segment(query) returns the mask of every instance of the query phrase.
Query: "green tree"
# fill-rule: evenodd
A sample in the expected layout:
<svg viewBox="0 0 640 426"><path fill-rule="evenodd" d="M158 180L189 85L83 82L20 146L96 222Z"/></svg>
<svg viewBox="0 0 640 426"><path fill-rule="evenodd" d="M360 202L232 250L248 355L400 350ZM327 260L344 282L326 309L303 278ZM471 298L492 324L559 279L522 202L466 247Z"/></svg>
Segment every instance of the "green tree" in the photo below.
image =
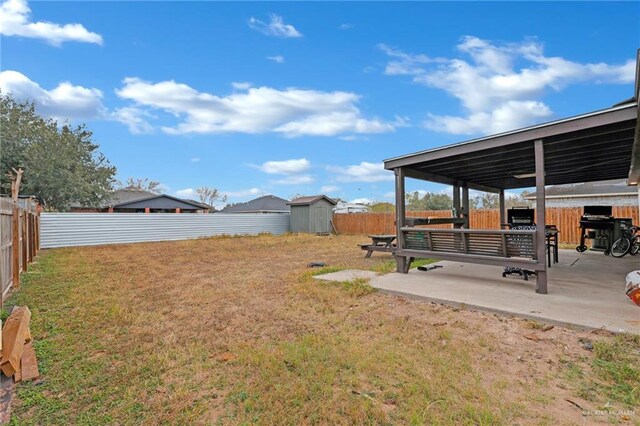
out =
<svg viewBox="0 0 640 426"><path fill-rule="evenodd" d="M82 206L96 206L112 191L116 169L109 162L98 150L98 145L92 142L92 132L83 125L73 127L67 123L61 125L55 120L39 116L32 101L16 101L9 95L0 93L0 190L5 194L10 194L10 182L6 174L13 168L22 168L24 172L20 194L35 195L41 200L45 209L65 211L75 204Z"/></svg>
<svg viewBox="0 0 640 426"><path fill-rule="evenodd" d="M416 191L412 193L407 193L405 197L406 203L406 209L410 211L429 210L448 210L452 208L452 199L448 194L427 192L421 196L419 192Z"/></svg>
<svg viewBox="0 0 640 426"><path fill-rule="evenodd" d="M494 193L481 192L477 197L474 197L474 201L475 206L471 206L474 208L485 209L499 209L499 195Z"/></svg>
<svg viewBox="0 0 640 426"><path fill-rule="evenodd" d="M371 205L369 211L372 212L394 212L396 207L392 204L388 202L378 202Z"/></svg>
<svg viewBox="0 0 640 426"><path fill-rule="evenodd" d="M481 193L481 194L470 199L471 209L499 209L499 195L494 193ZM518 206L530 206L531 202L523 198L528 192L524 192L521 194L511 194L505 197L505 202L506 208L512 208Z"/></svg>

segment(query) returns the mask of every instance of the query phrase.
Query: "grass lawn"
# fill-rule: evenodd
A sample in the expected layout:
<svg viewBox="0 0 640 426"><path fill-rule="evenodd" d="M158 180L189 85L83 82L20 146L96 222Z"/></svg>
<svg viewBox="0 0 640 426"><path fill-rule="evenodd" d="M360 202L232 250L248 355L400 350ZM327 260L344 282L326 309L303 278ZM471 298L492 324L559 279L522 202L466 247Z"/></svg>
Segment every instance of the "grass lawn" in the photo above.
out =
<svg viewBox="0 0 640 426"><path fill-rule="evenodd" d="M356 245L363 237L289 235L229 238L51 250L43 251L8 304L28 305L32 311L32 332L44 382L18 384L13 424L233 424L244 423L283 424L579 424L610 421L640 423L640 338L573 331L557 327L545 332L539 323L458 309L377 293L364 281L334 284L316 282L306 265L314 260L326 262L331 270L348 267L387 272L394 267L390 256L377 253L369 260ZM594 351L585 350L578 339L594 341ZM583 409L594 415L583 417Z"/></svg>

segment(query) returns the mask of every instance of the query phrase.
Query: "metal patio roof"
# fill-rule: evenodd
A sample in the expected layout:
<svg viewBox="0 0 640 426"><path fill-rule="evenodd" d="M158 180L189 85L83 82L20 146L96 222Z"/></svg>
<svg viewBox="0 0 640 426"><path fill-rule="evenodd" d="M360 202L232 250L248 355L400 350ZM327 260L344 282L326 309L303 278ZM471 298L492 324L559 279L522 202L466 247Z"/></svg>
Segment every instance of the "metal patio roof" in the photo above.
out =
<svg viewBox="0 0 640 426"><path fill-rule="evenodd" d="M452 185L458 182L467 182L471 188L493 191L501 189L533 187L535 183L535 175L517 178L518 175L530 175L535 172L534 155L534 140L543 139L545 157L546 185L555 185L613 179L625 179L629 177L634 140L638 118L638 103L634 100L629 103L594 112L526 128L385 160L385 169L404 168L407 176Z"/></svg>

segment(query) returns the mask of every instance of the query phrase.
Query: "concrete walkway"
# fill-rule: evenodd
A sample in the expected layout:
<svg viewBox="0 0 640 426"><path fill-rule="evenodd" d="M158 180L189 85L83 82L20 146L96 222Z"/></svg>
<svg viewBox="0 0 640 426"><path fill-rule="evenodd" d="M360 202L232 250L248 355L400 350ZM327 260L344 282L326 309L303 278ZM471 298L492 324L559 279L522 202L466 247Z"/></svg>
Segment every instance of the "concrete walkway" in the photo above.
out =
<svg viewBox="0 0 640 426"><path fill-rule="evenodd" d="M357 278L368 279L370 280L376 278L378 276L375 272L355 269L348 269L339 271L315 276L313 278L323 281L333 281L337 282L350 281Z"/></svg>
<svg viewBox="0 0 640 426"><path fill-rule="evenodd" d="M498 267L446 261L438 262L444 267L424 272L413 269L407 274L392 273L376 277L369 282L374 287L387 292L420 298L445 304L520 316L571 327L586 329L603 328L615 332L623 331L640 334L640 306L635 305L624 293L625 277L629 271L640 269L640 255L616 259L597 252L578 253L574 250L559 250L560 262L548 270L548 295L535 294L535 277L528 281L516 276L502 277L502 268Z"/></svg>

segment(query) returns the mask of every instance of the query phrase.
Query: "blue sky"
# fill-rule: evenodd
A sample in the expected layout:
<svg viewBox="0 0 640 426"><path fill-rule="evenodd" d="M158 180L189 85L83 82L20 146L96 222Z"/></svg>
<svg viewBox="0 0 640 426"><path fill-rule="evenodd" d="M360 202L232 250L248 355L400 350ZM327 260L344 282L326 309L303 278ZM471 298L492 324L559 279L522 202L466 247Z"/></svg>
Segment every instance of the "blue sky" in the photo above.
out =
<svg viewBox="0 0 640 426"><path fill-rule="evenodd" d="M33 98L42 114L89 124L101 149L118 169L118 178L145 177L162 182L167 193L190 197L198 186L213 186L227 193L232 203L268 193L287 198L293 194L325 193L349 200L362 199L388 201L393 188L392 173L382 170L381 162L386 158L606 107L632 96L636 49L640 46L640 3L414 3L352 3L74 2L32 2L7 0L0 6L1 62L0 89L21 98ZM410 180L409 190L442 191L439 185Z"/></svg>

